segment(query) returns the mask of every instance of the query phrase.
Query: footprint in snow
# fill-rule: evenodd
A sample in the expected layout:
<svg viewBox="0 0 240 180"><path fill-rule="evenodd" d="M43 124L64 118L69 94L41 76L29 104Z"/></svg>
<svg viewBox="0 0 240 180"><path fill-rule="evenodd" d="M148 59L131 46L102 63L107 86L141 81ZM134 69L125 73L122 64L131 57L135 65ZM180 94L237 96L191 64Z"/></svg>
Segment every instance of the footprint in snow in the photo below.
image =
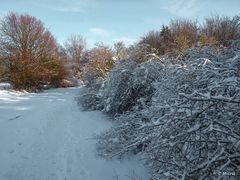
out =
<svg viewBox="0 0 240 180"><path fill-rule="evenodd" d="M7 119L9 120L13 120L17 119L21 117L21 115L19 115L12 118Z"/></svg>

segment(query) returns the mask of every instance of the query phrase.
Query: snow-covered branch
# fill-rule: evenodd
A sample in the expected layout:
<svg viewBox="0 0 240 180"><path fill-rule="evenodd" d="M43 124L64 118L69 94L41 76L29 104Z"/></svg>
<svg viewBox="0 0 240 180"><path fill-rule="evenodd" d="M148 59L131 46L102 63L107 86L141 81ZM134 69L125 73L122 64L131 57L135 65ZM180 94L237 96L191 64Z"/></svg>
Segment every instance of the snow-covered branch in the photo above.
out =
<svg viewBox="0 0 240 180"><path fill-rule="evenodd" d="M101 96L100 103L104 111L109 114L113 115L116 126L99 137L98 149L100 154L106 157L119 157L130 154L143 153L148 164L152 171L152 179L182 179L213 178L218 176L213 172L220 171L226 171L237 172L240 168L240 112L240 59L238 55L240 53L240 49L226 49L221 52L217 52L212 49L205 48L199 49L190 49L184 60L185 66L169 63L166 58L161 62L152 60L139 64L129 61L114 67L101 87L96 93Z"/></svg>

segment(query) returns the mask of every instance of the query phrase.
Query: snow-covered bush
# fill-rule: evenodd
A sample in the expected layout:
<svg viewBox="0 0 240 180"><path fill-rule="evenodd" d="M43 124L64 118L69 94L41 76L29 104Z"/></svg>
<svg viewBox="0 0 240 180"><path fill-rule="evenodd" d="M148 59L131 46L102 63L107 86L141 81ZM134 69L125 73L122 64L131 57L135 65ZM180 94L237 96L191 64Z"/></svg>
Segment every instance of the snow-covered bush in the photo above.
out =
<svg viewBox="0 0 240 180"><path fill-rule="evenodd" d="M148 61L141 64L137 64L133 61L127 61L121 63L114 68L109 74L106 79L103 91L102 90L103 96L103 101L104 111L110 114L115 114L122 113L133 110L141 109L145 106L149 104L152 96L155 91L153 84L153 80L157 79L158 74L156 73L162 70L162 66L159 62L155 61Z"/></svg>
<svg viewBox="0 0 240 180"><path fill-rule="evenodd" d="M141 42L137 44L128 48L129 59L131 59L138 63L141 63L147 61L151 59L159 59L158 54L159 54L158 50L151 46L151 45Z"/></svg>
<svg viewBox="0 0 240 180"><path fill-rule="evenodd" d="M229 47L233 50L237 51L240 50L240 40L231 40L233 41L229 41L229 45L230 43Z"/></svg>
<svg viewBox="0 0 240 180"><path fill-rule="evenodd" d="M108 75L105 84L104 83L103 98L104 110L109 113L112 114L118 113L127 110L131 105L131 101L127 101L127 102L125 100L128 98L131 93L129 88L132 80L131 76L133 71L136 67L136 63L132 61L123 61L116 66L118 67L114 67ZM124 100L126 102L120 102Z"/></svg>
<svg viewBox="0 0 240 180"><path fill-rule="evenodd" d="M154 80L158 78L158 73L163 68L161 63L157 61L148 61L138 65L135 61L125 60L127 61L122 61L115 65L115 67L111 70L107 76L106 80L102 81L100 86L98 85L98 81L91 83L89 87L87 87L86 92L82 94L79 100L81 105L87 108L96 109L96 106L102 107L105 112L111 115L120 114L125 112L134 110L141 109L150 104L152 95L155 91L155 88L153 84Z"/></svg>
<svg viewBox="0 0 240 180"><path fill-rule="evenodd" d="M101 110L104 108L101 106L102 102L101 104L102 95L100 94L100 90L103 85L104 81L102 78L97 78L99 79L96 79L91 83L81 89L81 93L80 91L81 96L77 98L78 103L83 109L84 110Z"/></svg>
<svg viewBox="0 0 240 180"><path fill-rule="evenodd" d="M218 178L226 172L234 174L239 173L240 165L240 61L239 51L234 53L231 49L219 53L206 49L199 49L198 53L191 51L195 56L186 57L184 67L177 64L162 63L158 66L156 62L146 62L138 66L132 71L128 70L129 74L134 77L130 82L128 78L124 84L118 88L120 80L119 73L115 72L117 74L108 76L107 82L111 85L104 85L105 91L110 93L105 100L105 107L113 108L113 111L122 104L115 105L116 102L129 102L129 86L135 84L146 89L150 85L152 90L148 97L146 93L144 99L150 98L150 103L146 106L139 108L137 103L132 112L126 112L116 117L117 126L103 134L99 138L98 149L100 154L107 157L121 156L125 154L143 152L149 165L153 171L152 175L152 179L205 179ZM142 69L149 70L151 75L145 78L138 73ZM154 78L145 86L144 81L148 82L149 77Z"/></svg>
<svg viewBox="0 0 240 180"><path fill-rule="evenodd" d="M239 145L240 141L240 116L239 112L240 106L240 83L239 74L236 67L239 66L240 61L239 57L212 62L206 59L198 59L188 63L186 69L175 73L176 81L172 81L174 87L172 95L166 94L161 87L157 92L154 98L153 109L157 108L159 112L162 112L162 116L158 116L158 120L152 123L155 128L150 135L155 134L147 151L149 157L153 157L152 161L155 172L155 177L163 176L181 178L195 179L200 176L203 179L214 175L215 172L235 172L239 169L240 163L239 153L240 149ZM164 101L160 98L167 97ZM153 113L157 112L154 109ZM159 85L162 84L160 80Z"/></svg>
<svg viewBox="0 0 240 180"><path fill-rule="evenodd" d="M13 86L9 83L0 83L0 90L5 90L13 88L11 87Z"/></svg>

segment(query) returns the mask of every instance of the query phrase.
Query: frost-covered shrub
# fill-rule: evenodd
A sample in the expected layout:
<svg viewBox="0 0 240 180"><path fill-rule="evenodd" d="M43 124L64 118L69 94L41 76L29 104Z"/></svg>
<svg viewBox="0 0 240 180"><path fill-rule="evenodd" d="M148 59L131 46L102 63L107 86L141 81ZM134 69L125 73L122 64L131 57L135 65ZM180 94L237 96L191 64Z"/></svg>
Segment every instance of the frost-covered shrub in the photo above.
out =
<svg viewBox="0 0 240 180"><path fill-rule="evenodd" d="M103 134L99 137L98 150L101 155L109 157L121 156L130 153L144 153L147 161L153 171L152 175L152 179L208 179L219 178L222 172L239 173L240 165L240 73L240 59L239 52L235 52L227 56L222 52L212 55L211 51L206 52L202 50L199 53L191 52L196 54L195 58L190 56L185 61L185 66L166 64L159 65L160 70L156 71L152 70L155 80L150 83L154 90L149 105L131 112L128 112L116 117L117 126ZM154 62L139 65L148 67L148 65ZM111 82L114 79L107 79ZM142 75L137 77L141 79Z"/></svg>
<svg viewBox="0 0 240 180"><path fill-rule="evenodd" d="M228 45L228 41L231 40L236 40L240 39L240 16L238 15L232 17L224 16L214 16L206 18L204 23L203 25L200 29L200 31L202 35L206 35L208 37L213 37L221 44L225 46Z"/></svg>
<svg viewBox="0 0 240 180"><path fill-rule="evenodd" d="M151 59L159 59L158 54L159 54L158 50L151 46L151 45L141 42L137 44L128 48L129 59L131 59L138 63L142 63Z"/></svg>
<svg viewBox="0 0 240 180"><path fill-rule="evenodd" d="M127 61L122 63L121 63L114 68L108 75L104 85L103 96L103 101L104 111L110 114L114 114L123 113L127 111L133 110L140 109L149 104L152 96L155 90L153 84L154 80L157 79L158 73L156 73L162 70L162 66L159 62L155 61L151 61L145 62L141 64L137 64L133 61Z"/></svg>
<svg viewBox="0 0 240 180"><path fill-rule="evenodd" d="M205 58L211 60L216 60L218 57L218 53L216 49L212 47L205 46L203 47L189 48L186 52L186 53L184 57L185 62L186 61L190 61L195 60L199 58Z"/></svg>
<svg viewBox="0 0 240 180"><path fill-rule="evenodd" d="M151 98L155 91L155 88L153 83L158 77L159 73L163 67L161 63L157 61L148 61L138 65L135 61L125 60L127 61L122 61L115 65L115 66L109 73L104 81L95 81L89 84L84 89L85 93L81 93L81 97L78 99L83 108L98 109L104 108L103 109L105 112L111 115L120 114L129 111L141 109L146 106L150 105Z"/></svg>
<svg viewBox="0 0 240 180"><path fill-rule="evenodd" d="M227 59L221 62L217 61L213 62L203 58L188 63L185 71L175 73L175 76L182 76L172 85L176 87L174 91L177 96L173 97L169 96L159 89L154 98L153 108L157 107L162 114L157 121L153 123L155 130L151 130L155 135L146 151L152 159L153 167L155 170L154 178L161 177L171 177L187 179L192 179L212 177L215 172L235 172L239 171L240 161L239 155L240 149L239 145L240 141L240 116L239 112L240 106L240 78L235 65L240 63L240 58ZM170 97L165 101L160 100L164 95Z"/></svg>
<svg viewBox="0 0 240 180"><path fill-rule="evenodd" d="M131 101L127 102L125 100L129 97L131 93L129 88L132 80L132 73L133 71L136 67L136 63L133 61L122 61L122 62L115 66L108 75L104 85L103 96L103 98L104 110L109 113L112 114L118 113L123 111L130 107ZM121 102L121 101L125 101L126 102Z"/></svg>
<svg viewBox="0 0 240 180"><path fill-rule="evenodd" d="M100 90L103 85L104 81L102 78L99 78L90 83L86 86L82 88L80 93L81 95L78 99L77 97L78 104L85 110L102 110L103 108L101 105L102 97L100 91Z"/></svg>
<svg viewBox="0 0 240 180"><path fill-rule="evenodd" d="M233 50L237 51L240 50L240 40L231 40L233 41L229 41L229 45L230 43L229 47Z"/></svg>

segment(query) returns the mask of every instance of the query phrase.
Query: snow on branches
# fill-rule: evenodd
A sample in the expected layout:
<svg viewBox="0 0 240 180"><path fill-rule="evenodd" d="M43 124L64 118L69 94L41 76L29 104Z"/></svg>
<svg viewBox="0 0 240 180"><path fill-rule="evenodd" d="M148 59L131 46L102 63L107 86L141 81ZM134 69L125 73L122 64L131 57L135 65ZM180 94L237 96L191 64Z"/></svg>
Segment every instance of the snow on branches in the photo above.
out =
<svg viewBox="0 0 240 180"><path fill-rule="evenodd" d="M156 79L158 75L156 72L161 71L162 65L158 62L153 62L149 61L141 64L137 64L133 61L127 61L121 63L114 68L109 74L105 82L103 93L103 101L104 111L110 114L117 114L136 109L141 109L146 104L150 102L152 96L155 91L155 89L151 83Z"/></svg>
<svg viewBox="0 0 240 180"><path fill-rule="evenodd" d="M100 87L102 108L105 112L115 115L116 126L103 134L99 137L98 150L101 155L107 157L121 157L129 153L133 154L142 153L153 172L152 179L197 179L220 178L216 172L230 172L239 173L240 165L240 62L239 49L226 49L218 52L213 49L204 48L200 48L190 49L184 59L184 65L172 64L165 59L161 62L157 61L148 61L137 65L130 61L116 66L109 74L101 89Z"/></svg>

